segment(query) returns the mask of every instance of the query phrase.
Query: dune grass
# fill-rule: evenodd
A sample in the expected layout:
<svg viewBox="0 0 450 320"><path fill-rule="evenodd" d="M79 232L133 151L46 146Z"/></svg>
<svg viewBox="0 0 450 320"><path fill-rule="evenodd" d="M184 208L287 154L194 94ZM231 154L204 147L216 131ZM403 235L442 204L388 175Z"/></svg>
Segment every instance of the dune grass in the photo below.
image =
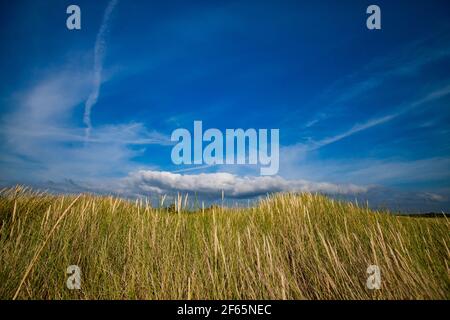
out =
<svg viewBox="0 0 450 320"><path fill-rule="evenodd" d="M266 198L253 208L214 208L192 212L183 211L179 200L174 213L162 208L154 208L142 202L132 202L122 199L89 195L71 196L58 196L34 192L19 188L3 190L0 195L0 299L295 299L450 299L449 262L449 222L447 218L420 218L395 216L385 212L377 212L348 203L335 201L321 195L307 194L282 194ZM82 272L81 290L66 289L66 270L69 265L78 265ZM381 271L381 290L366 289L368 265L378 265Z"/></svg>

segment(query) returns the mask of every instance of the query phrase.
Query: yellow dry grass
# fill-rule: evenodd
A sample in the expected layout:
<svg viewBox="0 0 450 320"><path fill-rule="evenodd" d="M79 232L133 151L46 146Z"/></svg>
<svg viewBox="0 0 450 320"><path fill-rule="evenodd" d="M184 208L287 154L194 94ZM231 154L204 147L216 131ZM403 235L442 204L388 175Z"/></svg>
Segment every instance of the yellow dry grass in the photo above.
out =
<svg viewBox="0 0 450 320"><path fill-rule="evenodd" d="M179 200L174 214L163 208L152 208L148 203L127 201L119 198L88 195L72 196L58 196L34 192L19 187L0 191L0 299L293 299L450 299L449 257L449 222L447 218L420 218L395 216L385 212L377 212L315 194L281 194L269 197L252 208L214 208L192 212L183 211ZM66 268L70 265L78 265L82 272L81 290L66 289ZM366 289L367 269L368 265L379 265L382 281L380 290Z"/></svg>

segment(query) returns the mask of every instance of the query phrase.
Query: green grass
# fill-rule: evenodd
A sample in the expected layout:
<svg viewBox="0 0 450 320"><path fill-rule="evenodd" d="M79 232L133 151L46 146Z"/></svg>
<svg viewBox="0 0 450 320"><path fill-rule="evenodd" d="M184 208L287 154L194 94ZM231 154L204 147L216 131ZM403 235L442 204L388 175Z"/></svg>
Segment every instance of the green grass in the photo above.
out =
<svg viewBox="0 0 450 320"><path fill-rule="evenodd" d="M386 212L377 212L348 203L335 201L320 195L306 194L282 194L267 198L252 208L213 208L196 212L184 212L179 201L174 214L165 209L115 198L89 195L71 196L57 196L16 188L1 191L0 199L0 299L294 299L450 299L449 262L449 222L447 218L419 218L394 216ZM82 270L82 290L66 289L66 267L77 264ZM382 282L380 291L366 289L367 267L373 264L380 266Z"/></svg>

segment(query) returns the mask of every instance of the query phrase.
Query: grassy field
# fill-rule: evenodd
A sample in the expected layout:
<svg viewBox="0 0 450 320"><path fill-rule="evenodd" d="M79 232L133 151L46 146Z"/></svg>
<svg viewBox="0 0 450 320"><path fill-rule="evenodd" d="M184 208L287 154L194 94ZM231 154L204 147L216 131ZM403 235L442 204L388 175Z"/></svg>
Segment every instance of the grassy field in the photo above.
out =
<svg viewBox="0 0 450 320"><path fill-rule="evenodd" d="M32 192L18 188L1 191L0 199L0 299L312 299L450 299L449 258L450 223L447 218L419 218L394 216L386 212L376 212L347 203L335 201L320 195L306 194L282 194L267 198L252 208L215 208L190 212L182 210L184 199L177 202L175 213L163 208L154 208L141 202L132 202L116 198L87 195L73 196L58 196ZM80 291L66 289L66 270L69 265L78 265L82 270ZM366 289L368 265L378 265L381 271L381 290Z"/></svg>

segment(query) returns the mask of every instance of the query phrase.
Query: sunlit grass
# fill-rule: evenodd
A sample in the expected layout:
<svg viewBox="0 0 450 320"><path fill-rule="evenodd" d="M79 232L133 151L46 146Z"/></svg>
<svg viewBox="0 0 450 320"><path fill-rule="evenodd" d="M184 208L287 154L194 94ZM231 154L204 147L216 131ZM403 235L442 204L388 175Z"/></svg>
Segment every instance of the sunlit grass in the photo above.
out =
<svg viewBox="0 0 450 320"><path fill-rule="evenodd" d="M267 198L253 208L213 208L196 212L183 211L181 198L172 213L163 208L152 208L148 203L127 201L122 199L89 195L73 196L56 196L17 188L3 190L0 195L0 299L152 299L450 299L449 260L449 222L447 218L420 218L395 216L385 212L377 212L348 203L334 201L323 196L310 194L282 194ZM81 290L66 289L66 268L70 265L78 265L83 273ZM380 266L382 282L380 291L366 289L367 267L374 264Z"/></svg>

